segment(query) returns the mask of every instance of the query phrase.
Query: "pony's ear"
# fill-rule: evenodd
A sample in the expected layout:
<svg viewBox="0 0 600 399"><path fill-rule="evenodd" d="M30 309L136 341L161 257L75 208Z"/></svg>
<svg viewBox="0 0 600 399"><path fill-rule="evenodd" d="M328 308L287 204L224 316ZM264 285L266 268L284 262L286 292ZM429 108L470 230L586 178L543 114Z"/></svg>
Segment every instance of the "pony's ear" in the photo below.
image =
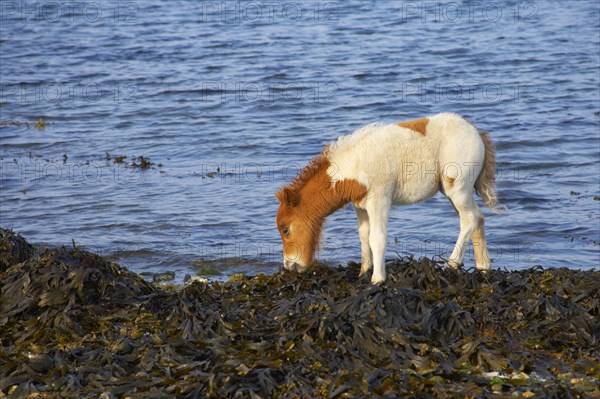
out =
<svg viewBox="0 0 600 399"><path fill-rule="evenodd" d="M330 153L330 144L326 144L321 151L321 155L328 157Z"/></svg>
<svg viewBox="0 0 600 399"><path fill-rule="evenodd" d="M278 191L276 195L280 202L284 204L286 204L293 208L297 206L300 202L300 198L299 194L294 192L288 188L286 187L285 187Z"/></svg>

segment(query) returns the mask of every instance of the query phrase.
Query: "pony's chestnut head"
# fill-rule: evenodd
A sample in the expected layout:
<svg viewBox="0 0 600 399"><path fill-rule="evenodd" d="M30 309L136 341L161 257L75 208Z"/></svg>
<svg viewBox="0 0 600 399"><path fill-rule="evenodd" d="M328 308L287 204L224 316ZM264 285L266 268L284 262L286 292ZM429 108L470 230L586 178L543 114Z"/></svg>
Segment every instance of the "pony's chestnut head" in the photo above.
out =
<svg viewBox="0 0 600 399"><path fill-rule="evenodd" d="M311 261L318 243L320 225L307 213L307 209L301 206L301 198L300 194L286 187L280 190L277 194L280 204L276 219L277 226L283 242L283 260L284 268L300 272L305 272Z"/></svg>

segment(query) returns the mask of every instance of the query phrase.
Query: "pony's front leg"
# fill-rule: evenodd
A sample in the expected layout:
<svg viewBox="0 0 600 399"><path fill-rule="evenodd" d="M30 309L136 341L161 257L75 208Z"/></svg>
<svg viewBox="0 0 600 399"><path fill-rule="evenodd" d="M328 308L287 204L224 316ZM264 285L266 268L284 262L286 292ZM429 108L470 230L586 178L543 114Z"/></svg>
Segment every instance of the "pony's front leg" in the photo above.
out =
<svg viewBox="0 0 600 399"><path fill-rule="evenodd" d="M371 280L372 284L378 284L384 282L386 278L385 261L385 252L387 240L387 226L389 213L392 201L387 198L378 198L370 201L366 207L369 218L370 225L369 242L372 253L373 261L373 272Z"/></svg>
<svg viewBox="0 0 600 399"><path fill-rule="evenodd" d="M361 208L355 207L355 209L358 221L358 227L359 235L361 246L361 267L359 276L364 275L368 270L372 268L373 263L372 252L369 243L370 223L368 214L366 210Z"/></svg>

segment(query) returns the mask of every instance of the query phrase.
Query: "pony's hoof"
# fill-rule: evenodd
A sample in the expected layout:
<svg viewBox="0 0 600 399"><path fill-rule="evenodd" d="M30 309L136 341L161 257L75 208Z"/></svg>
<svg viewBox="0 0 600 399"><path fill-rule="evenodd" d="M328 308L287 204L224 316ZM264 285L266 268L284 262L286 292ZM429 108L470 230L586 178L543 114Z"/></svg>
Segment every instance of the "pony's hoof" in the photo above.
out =
<svg viewBox="0 0 600 399"><path fill-rule="evenodd" d="M461 264L451 260L445 262L445 266L454 269L458 269L461 265Z"/></svg>
<svg viewBox="0 0 600 399"><path fill-rule="evenodd" d="M385 277L383 276L377 276L373 275L371 281L372 285L380 285L384 283L385 281Z"/></svg>
<svg viewBox="0 0 600 399"><path fill-rule="evenodd" d="M481 272L489 272L491 269L491 265L489 261L485 261L478 264L476 262L476 269Z"/></svg>
<svg viewBox="0 0 600 399"><path fill-rule="evenodd" d="M365 275L368 271L372 269L372 264L368 263L369 262L362 261L360 270L359 277Z"/></svg>

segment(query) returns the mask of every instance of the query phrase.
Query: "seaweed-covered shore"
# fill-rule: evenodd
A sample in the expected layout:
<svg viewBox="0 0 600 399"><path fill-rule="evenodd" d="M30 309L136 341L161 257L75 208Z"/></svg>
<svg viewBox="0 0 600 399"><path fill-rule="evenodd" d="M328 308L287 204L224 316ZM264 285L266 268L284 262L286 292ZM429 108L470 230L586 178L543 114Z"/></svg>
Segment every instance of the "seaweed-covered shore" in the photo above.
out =
<svg viewBox="0 0 600 399"><path fill-rule="evenodd" d="M49 249L37 255L24 239L8 230L0 230L0 397L180 398L227 397L235 398L418 397L444 398L449 397L600 398L600 271L538 268L519 271L494 270L485 275L472 270L449 270L428 259L399 261L388 264L388 280L381 286L371 286L368 278L358 278L359 264L337 269L318 265L303 275L282 271L270 276L234 276L226 283L195 282L184 287L156 285L99 256L78 248Z"/></svg>

